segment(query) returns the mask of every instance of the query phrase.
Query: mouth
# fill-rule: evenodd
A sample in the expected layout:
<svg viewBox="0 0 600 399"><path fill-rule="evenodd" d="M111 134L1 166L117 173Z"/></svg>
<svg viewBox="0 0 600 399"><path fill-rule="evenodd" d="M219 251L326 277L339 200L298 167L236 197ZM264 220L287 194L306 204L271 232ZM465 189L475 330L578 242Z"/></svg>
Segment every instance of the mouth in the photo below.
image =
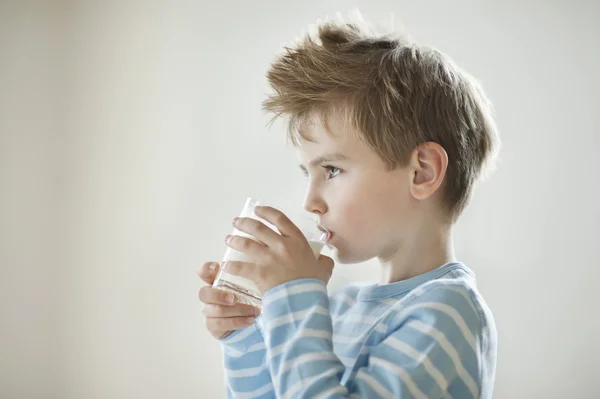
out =
<svg viewBox="0 0 600 399"><path fill-rule="evenodd" d="M334 234L333 232L328 229L324 226L320 224L318 224L318 228L325 236L324 240L325 240L326 243L329 243L331 240Z"/></svg>

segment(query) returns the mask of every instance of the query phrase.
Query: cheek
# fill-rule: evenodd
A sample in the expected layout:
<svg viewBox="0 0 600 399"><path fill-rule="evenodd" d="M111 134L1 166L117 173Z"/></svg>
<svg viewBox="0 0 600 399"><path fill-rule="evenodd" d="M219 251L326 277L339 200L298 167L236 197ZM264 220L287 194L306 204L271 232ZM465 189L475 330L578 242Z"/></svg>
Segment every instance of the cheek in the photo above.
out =
<svg viewBox="0 0 600 399"><path fill-rule="evenodd" d="M377 228L384 229L386 224L393 220L397 219L396 215L406 201L406 196L401 187L399 187L397 181L390 181L384 178L376 179L370 179L364 178L349 185L338 202L338 213L341 218L342 223L362 227L361 231L367 230L366 234L377 234Z"/></svg>
<svg viewBox="0 0 600 399"><path fill-rule="evenodd" d="M346 245L357 251L363 251L374 244L379 240L378 236L387 230L384 224L390 215L387 215L386 209L382 209L380 194L372 188L363 184L362 189L346 191L343 197L339 199L336 215L337 222L336 225L343 237Z"/></svg>
<svg viewBox="0 0 600 399"><path fill-rule="evenodd" d="M353 185L351 190L346 190L343 196L337 202L336 225L343 237L343 241L341 241L338 255L348 261L343 263L353 263L363 261L379 255L381 251L389 245L390 240L393 240L403 222L402 217L407 201L407 194L403 188L398 186L397 181L395 185L388 181L366 181L361 184Z"/></svg>

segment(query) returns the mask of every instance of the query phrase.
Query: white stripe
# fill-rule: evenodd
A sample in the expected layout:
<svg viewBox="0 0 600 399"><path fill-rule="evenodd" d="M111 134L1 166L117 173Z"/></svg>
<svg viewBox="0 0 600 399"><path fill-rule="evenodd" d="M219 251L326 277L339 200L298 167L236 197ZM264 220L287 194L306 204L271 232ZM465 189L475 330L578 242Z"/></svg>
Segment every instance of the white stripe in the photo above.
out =
<svg viewBox="0 0 600 399"><path fill-rule="evenodd" d="M413 397L420 399L428 399L426 395L419 389L405 369L395 364L385 360L372 356L369 360L370 364L376 365L384 368L389 369L397 374L399 378L403 381L405 385L411 393Z"/></svg>
<svg viewBox="0 0 600 399"><path fill-rule="evenodd" d="M473 397L477 398L479 394L479 389L475 381L471 376L464 368L460 359L460 357L456 350L448 340L443 333L431 326L417 320L413 320L406 325L428 335L437 341L446 352L452 360L455 366L458 375L463 381L470 391Z"/></svg>
<svg viewBox="0 0 600 399"><path fill-rule="evenodd" d="M381 333L386 333L388 329L388 326L380 321L384 318L380 316L377 317L358 314L354 314L350 315L346 315L338 317L334 320L334 324L341 323L348 324L346 323L351 323L366 324L372 326L374 325L374 330Z"/></svg>
<svg viewBox="0 0 600 399"><path fill-rule="evenodd" d="M299 338L311 337L318 338L328 339L332 339L332 334L330 331L313 329L309 328L303 328L305 329L301 329L298 335Z"/></svg>
<svg viewBox="0 0 600 399"><path fill-rule="evenodd" d="M315 376L305 380L301 380L295 383L292 387L288 389L283 397L285 399L289 398L293 398L297 391L302 388L306 388L313 384L319 380L325 379L334 375L335 375L342 370L336 368L332 368L328 370ZM344 392L348 392L344 388Z"/></svg>
<svg viewBox="0 0 600 399"><path fill-rule="evenodd" d="M474 336L458 311L454 308L448 305L442 303L434 302L426 302L422 303L419 303L408 307L402 310L402 314L409 313L417 309L425 308L429 308L434 309L446 314L453 319L456 324L461 331L467 343L468 343L475 353L479 353L478 352L475 345L476 340Z"/></svg>
<svg viewBox="0 0 600 399"><path fill-rule="evenodd" d="M440 387L442 392L446 390L448 383L442 373L435 366L427 356L427 354L420 352L411 346L391 336L383 342L385 344L407 355L418 362L423 364L424 368L437 383Z"/></svg>
<svg viewBox="0 0 600 399"><path fill-rule="evenodd" d="M225 370L228 378L238 378L253 377L259 374L268 368L265 362L261 366L252 368L246 368L238 370L227 369Z"/></svg>
<svg viewBox="0 0 600 399"><path fill-rule="evenodd" d="M281 374L285 373L291 369L300 367L307 363L315 361L324 360L328 360L332 361L339 362L339 358L332 352L326 351L328 352L323 352L309 353L301 355L291 360L286 362L285 366L281 367L277 374Z"/></svg>
<svg viewBox="0 0 600 399"><path fill-rule="evenodd" d="M380 302L385 304L388 305L393 305L397 303L398 301L398 299L395 299L390 298L382 300Z"/></svg>
<svg viewBox="0 0 600 399"><path fill-rule="evenodd" d="M284 315L273 319L268 323L271 330L282 325L288 324L307 317L311 314L315 313L327 316L330 315L329 311L321 306L315 306L308 309L291 313L284 314Z"/></svg>
<svg viewBox="0 0 600 399"><path fill-rule="evenodd" d="M274 347L268 351L271 361L285 351L287 347L291 345L293 346L298 339L310 337L326 339L332 339L332 333L324 330L308 329L302 329L300 334L293 337L293 339L282 344L278 345Z"/></svg>
<svg viewBox="0 0 600 399"><path fill-rule="evenodd" d="M273 390L273 386L272 383L268 383L262 387L250 392L240 392L234 391L230 388L231 391L235 399L252 399L263 395Z"/></svg>
<svg viewBox="0 0 600 399"><path fill-rule="evenodd" d="M464 289L460 289L453 287L445 287L450 290L459 294L467 301L467 303L471 305L471 310L472 308L473 312L479 316L481 314L481 310L480 309L477 305L478 302L471 297L466 293L465 294ZM470 293L473 291L467 291Z"/></svg>
<svg viewBox="0 0 600 399"><path fill-rule="evenodd" d="M276 357L282 354L286 349L289 343L294 342L295 342L295 340L293 341L284 343L277 346L271 349L267 352L271 361Z"/></svg>
<svg viewBox="0 0 600 399"><path fill-rule="evenodd" d="M266 346L264 342L263 340L263 342L259 342L249 347L247 351L240 351L236 349L230 348L226 348L227 350L227 355L230 357L238 358L250 353L259 351L264 350L266 350Z"/></svg>
<svg viewBox="0 0 600 399"><path fill-rule="evenodd" d="M367 336L350 337L346 336L339 336L337 335L333 338L334 344L362 344L366 340Z"/></svg>
<svg viewBox="0 0 600 399"><path fill-rule="evenodd" d="M228 356L234 357L238 358L244 355L244 352L233 348L234 347L226 347L225 345L224 349L224 353Z"/></svg>
<svg viewBox="0 0 600 399"><path fill-rule="evenodd" d="M332 396L337 393L343 395L347 395L348 393L347 389L343 386L341 385L332 388L324 392L323 392L313 398L320 399L328 399Z"/></svg>
<svg viewBox="0 0 600 399"><path fill-rule="evenodd" d="M321 284L312 282L310 283L307 282L303 284L299 284L289 288L280 290L276 293L270 294L265 298L267 303L269 303L264 306L270 306L274 302L286 297L308 292L313 292L326 293L327 291L325 286Z"/></svg>
<svg viewBox="0 0 600 399"><path fill-rule="evenodd" d="M246 338L254 332L256 330L250 326L245 329L245 330L241 331L232 337L230 338L225 338L221 340L222 343L228 345L232 344L242 340Z"/></svg>
<svg viewBox="0 0 600 399"><path fill-rule="evenodd" d="M356 375L356 379L360 379L381 397L386 398L394 398L396 397L393 393L388 390L372 376L367 374L360 373Z"/></svg>

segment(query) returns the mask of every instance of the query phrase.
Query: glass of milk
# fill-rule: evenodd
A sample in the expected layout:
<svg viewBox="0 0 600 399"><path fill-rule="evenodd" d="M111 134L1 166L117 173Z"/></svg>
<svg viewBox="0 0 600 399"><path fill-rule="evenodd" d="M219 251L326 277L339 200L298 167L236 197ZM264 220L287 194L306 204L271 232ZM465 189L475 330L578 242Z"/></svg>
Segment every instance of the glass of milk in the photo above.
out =
<svg viewBox="0 0 600 399"><path fill-rule="evenodd" d="M250 280L243 277L231 275L227 272L226 267L221 267L212 287L233 293L238 297L238 302L261 308L261 295L255 284ZM303 233L313 251L314 255L318 258L330 235L330 233L316 222L308 217L296 217L291 219ZM278 233L280 233L276 227L263 219L256 216L253 209L257 206L266 205L254 198L248 198L245 203L239 217L249 217L260 221ZM221 264L228 261L238 261L252 263L253 261L249 256L228 246ZM249 234L240 231L234 228L232 235L237 235L246 237L257 240Z"/></svg>

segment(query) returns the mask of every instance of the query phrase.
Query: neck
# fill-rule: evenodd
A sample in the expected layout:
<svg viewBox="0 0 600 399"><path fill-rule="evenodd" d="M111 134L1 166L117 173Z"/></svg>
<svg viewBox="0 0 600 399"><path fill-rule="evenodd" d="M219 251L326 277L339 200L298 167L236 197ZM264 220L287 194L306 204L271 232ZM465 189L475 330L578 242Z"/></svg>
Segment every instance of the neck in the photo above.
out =
<svg viewBox="0 0 600 399"><path fill-rule="evenodd" d="M454 249L452 235L452 226L447 225L441 226L437 225L436 227L429 227L421 226L409 240L405 240L401 243L387 256L378 258L381 266L381 275L380 284L386 284L408 279L437 268L449 262L455 261Z"/></svg>

